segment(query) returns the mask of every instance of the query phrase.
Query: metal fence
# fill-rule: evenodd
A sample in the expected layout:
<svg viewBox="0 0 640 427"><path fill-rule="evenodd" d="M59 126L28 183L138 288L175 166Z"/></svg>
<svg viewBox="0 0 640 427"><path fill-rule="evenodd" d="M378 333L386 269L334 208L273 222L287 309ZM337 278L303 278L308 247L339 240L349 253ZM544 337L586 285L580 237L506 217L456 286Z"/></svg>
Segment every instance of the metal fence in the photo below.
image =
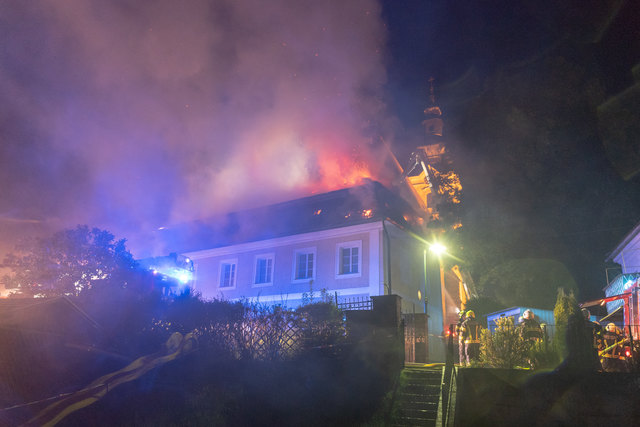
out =
<svg viewBox="0 0 640 427"><path fill-rule="evenodd" d="M371 297L353 297L351 298L344 298L340 301L337 300L337 305L339 309L344 310L372 310L373 307Z"/></svg>

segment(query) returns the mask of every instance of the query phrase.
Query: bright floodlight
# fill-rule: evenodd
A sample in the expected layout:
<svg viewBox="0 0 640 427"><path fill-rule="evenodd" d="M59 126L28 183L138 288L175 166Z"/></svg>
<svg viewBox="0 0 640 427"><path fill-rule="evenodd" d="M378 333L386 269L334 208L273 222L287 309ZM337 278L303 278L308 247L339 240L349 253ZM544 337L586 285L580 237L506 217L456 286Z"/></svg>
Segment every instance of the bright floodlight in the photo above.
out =
<svg viewBox="0 0 640 427"><path fill-rule="evenodd" d="M180 271L176 276L178 277L176 277L182 284L186 284L190 279L190 276L188 272Z"/></svg>
<svg viewBox="0 0 640 427"><path fill-rule="evenodd" d="M446 252L446 247L438 243L435 243L430 246L430 251L438 255L440 255Z"/></svg>

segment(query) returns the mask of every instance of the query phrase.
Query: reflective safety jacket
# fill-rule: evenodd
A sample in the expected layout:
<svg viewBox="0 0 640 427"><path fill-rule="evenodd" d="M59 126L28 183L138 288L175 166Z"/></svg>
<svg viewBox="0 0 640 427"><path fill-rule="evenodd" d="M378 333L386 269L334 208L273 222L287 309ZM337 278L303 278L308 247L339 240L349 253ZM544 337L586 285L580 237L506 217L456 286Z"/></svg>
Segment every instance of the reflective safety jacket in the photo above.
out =
<svg viewBox="0 0 640 427"><path fill-rule="evenodd" d="M591 342L594 349L599 349L601 345L602 336L603 332L601 325L599 323L586 320L586 327L588 331L589 337L591 338Z"/></svg>
<svg viewBox="0 0 640 427"><path fill-rule="evenodd" d="M526 340L539 340L543 338L543 332L541 327L537 320L533 319L523 319L519 326L520 330L520 335Z"/></svg>
<svg viewBox="0 0 640 427"><path fill-rule="evenodd" d="M459 343L463 342L463 338L462 325L464 323L465 317L463 316L461 316L455 328L455 332L458 338Z"/></svg>
<svg viewBox="0 0 640 427"><path fill-rule="evenodd" d="M461 327L464 339L465 344L476 343L480 343L479 339L480 335L481 325L473 318L468 318L463 322Z"/></svg>
<svg viewBox="0 0 640 427"><path fill-rule="evenodd" d="M623 350L623 346L619 343L623 338L621 335L614 332L605 331L602 335L602 348L603 352L600 357L607 358L618 359L622 360L626 360Z"/></svg>

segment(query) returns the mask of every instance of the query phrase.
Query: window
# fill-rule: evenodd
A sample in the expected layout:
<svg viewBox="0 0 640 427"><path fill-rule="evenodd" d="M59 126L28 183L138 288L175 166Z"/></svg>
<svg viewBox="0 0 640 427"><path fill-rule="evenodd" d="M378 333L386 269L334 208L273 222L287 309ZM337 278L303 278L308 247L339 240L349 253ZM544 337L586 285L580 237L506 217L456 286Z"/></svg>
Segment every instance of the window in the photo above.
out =
<svg viewBox="0 0 640 427"><path fill-rule="evenodd" d="M302 249L295 252L294 261L294 280L307 280L315 278L315 267L316 259L315 248L309 248L307 249Z"/></svg>
<svg viewBox="0 0 640 427"><path fill-rule="evenodd" d="M259 285L270 285L273 281L273 275L274 257L272 253L268 255L260 255L256 257L255 272L255 276L254 284Z"/></svg>
<svg viewBox="0 0 640 427"><path fill-rule="evenodd" d="M358 273L359 247L346 247L340 249L340 274L351 274Z"/></svg>
<svg viewBox="0 0 640 427"><path fill-rule="evenodd" d="M356 241L354 242L348 242L342 243L337 246L337 273L339 276L343 276L347 275L352 276L360 275L362 262L361 253L361 241Z"/></svg>
<svg viewBox="0 0 640 427"><path fill-rule="evenodd" d="M237 260L225 260L220 262L219 287L222 288L235 288L236 282Z"/></svg>

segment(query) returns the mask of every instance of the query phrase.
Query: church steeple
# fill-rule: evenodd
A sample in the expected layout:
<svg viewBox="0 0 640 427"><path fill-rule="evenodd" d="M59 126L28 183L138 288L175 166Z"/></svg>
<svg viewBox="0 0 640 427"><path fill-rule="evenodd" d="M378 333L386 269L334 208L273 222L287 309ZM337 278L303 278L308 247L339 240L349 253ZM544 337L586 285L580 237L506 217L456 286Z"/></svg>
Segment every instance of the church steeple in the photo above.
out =
<svg viewBox="0 0 640 427"><path fill-rule="evenodd" d="M435 105L435 100L434 87L433 83L435 80L433 76L431 76L428 80L428 81L430 85L430 98L429 96L432 105Z"/></svg>
<svg viewBox="0 0 640 427"><path fill-rule="evenodd" d="M429 102L424 111L425 118L422 123L425 128L425 141L427 145L440 142L439 140L443 134L443 128L442 113L440 108L436 103L434 89L434 78L430 76L429 81L430 85Z"/></svg>

